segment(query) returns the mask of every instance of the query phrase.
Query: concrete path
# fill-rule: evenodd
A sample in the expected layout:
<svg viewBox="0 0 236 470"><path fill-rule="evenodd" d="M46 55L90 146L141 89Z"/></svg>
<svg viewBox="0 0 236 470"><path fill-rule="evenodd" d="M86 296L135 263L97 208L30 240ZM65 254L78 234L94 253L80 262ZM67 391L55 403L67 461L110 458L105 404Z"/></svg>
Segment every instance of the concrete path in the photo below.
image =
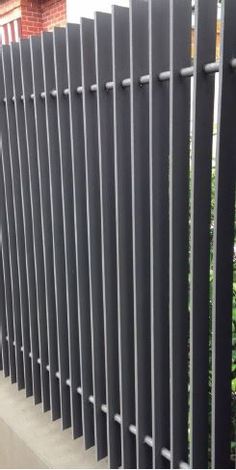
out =
<svg viewBox="0 0 236 470"><path fill-rule="evenodd" d="M88 451L84 451L83 438L73 441L71 437L71 429L61 432L61 425L60 420L52 423L49 412L42 414L41 405L34 406L32 398L28 399L25 398L25 390L18 392L16 385L11 385L9 379L2 378L4 374L0 373L0 468L79 468L107 468L107 458L97 464L94 447Z"/></svg>

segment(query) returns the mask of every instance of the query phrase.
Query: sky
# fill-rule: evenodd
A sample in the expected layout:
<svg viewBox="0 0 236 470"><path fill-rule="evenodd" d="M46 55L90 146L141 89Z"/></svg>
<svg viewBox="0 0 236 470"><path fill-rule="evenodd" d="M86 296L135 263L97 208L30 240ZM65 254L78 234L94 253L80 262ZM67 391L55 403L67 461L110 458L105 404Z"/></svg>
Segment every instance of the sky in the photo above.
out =
<svg viewBox="0 0 236 470"><path fill-rule="evenodd" d="M129 0L67 0L67 21L70 22L76 23L80 21L80 17L84 17L93 18L95 11L107 12L111 12L111 5L114 4L121 6L129 6Z"/></svg>

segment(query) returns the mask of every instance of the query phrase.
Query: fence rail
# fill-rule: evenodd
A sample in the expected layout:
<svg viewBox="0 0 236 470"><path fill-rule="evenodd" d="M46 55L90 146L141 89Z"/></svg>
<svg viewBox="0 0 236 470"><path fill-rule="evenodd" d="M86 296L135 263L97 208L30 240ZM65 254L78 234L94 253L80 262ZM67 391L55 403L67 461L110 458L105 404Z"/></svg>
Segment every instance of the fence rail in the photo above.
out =
<svg viewBox="0 0 236 470"><path fill-rule="evenodd" d="M233 466L235 433L231 386L233 309L232 300L235 201L236 110L234 103L236 96L236 0L224 0L222 6L220 59L216 61L217 0L196 0L194 15L194 56L191 58L192 24L192 9L190 0L131 0L129 8L114 6L111 14L95 13L95 20L82 18L80 25L72 24L0 48L0 123L2 146L0 171L2 248L0 282L1 295L0 324L1 366L6 376L37 403L42 403L43 412L51 410L52 420L61 419L63 430L71 426L73 439L83 435L86 450L95 444L98 460L108 456L109 468L229 468ZM215 161L215 189L213 195L212 148L215 98L219 101L217 116L217 149ZM219 97L215 91L215 73L219 74ZM212 201L214 206L214 218L210 217ZM210 268L213 272L213 289L210 280Z"/></svg>

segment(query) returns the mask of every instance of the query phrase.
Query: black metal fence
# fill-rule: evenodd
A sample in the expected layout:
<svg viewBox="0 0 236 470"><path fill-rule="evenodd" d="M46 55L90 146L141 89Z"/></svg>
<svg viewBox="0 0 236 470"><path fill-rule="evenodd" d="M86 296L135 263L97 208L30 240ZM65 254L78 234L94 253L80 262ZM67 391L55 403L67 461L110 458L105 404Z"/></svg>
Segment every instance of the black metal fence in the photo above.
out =
<svg viewBox="0 0 236 470"><path fill-rule="evenodd" d="M196 0L194 15L190 0L131 0L129 9L113 6L112 14L96 13L95 20L81 19L80 25L72 25L0 48L0 121L2 152L0 177L3 275L1 303L2 353L4 373L46 410L50 409L53 421L61 417L63 430L71 426L74 438L83 435L86 449L95 444L98 460L108 455L110 467L139 468L227 468L231 467L234 444L231 380L232 348L232 290L235 190L236 120L236 0L224 0L222 8L221 43L220 61L215 63L217 0ZM213 293L210 288L211 245L212 145L215 73L219 73L219 105L217 121L217 137L213 261ZM192 20L194 16L194 60L191 55Z"/></svg>

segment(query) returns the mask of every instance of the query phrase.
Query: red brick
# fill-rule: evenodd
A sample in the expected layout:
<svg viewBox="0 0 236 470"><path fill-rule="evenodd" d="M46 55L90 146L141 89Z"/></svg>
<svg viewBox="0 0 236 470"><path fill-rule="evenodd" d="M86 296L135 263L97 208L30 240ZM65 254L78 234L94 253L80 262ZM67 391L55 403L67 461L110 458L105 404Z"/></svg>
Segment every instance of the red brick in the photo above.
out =
<svg viewBox="0 0 236 470"><path fill-rule="evenodd" d="M22 37L27 37L32 34L39 34L40 31L45 30L51 30L56 25L64 25L66 21L66 0L3 0L0 4L0 24L4 24L15 19L21 18L21 23Z"/></svg>

